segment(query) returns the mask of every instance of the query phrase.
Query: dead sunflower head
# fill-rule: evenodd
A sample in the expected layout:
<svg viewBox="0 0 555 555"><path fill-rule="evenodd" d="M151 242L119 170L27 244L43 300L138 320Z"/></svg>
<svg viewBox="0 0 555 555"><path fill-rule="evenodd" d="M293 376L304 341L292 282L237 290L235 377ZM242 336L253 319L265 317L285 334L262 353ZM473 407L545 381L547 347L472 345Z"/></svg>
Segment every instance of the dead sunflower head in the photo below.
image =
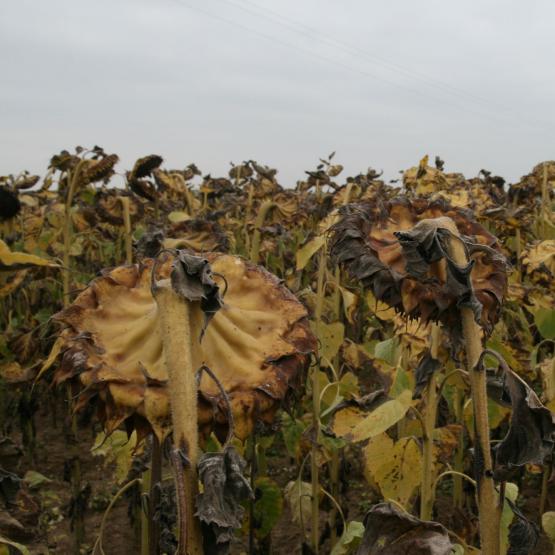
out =
<svg viewBox="0 0 555 555"><path fill-rule="evenodd" d="M115 268L93 281L71 306L56 315L55 319L65 325L60 339L63 356L54 376L54 383L70 382L78 394L77 411L95 402L100 417L109 431L124 423L138 430L140 437L152 430L162 439L169 432L171 423L166 369L163 363L163 347L157 306L150 289L154 259L144 259L141 264ZM227 286L223 307L216 313L206 330L201 343L202 362L216 374L229 396L235 424L235 435L245 439L257 420L269 422L308 364L316 343L308 327L306 310L278 280L262 268L251 264L239 257L209 252L206 256L215 274L224 275ZM214 429L221 438L227 433L227 410L220 389L204 375L199 388L199 426L204 433ZM169 277L174 257L167 256L156 270L156 280Z"/></svg>
<svg viewBox="0 0 555 555"><path fill-rule="evenodd" d="M442 321L449 330L458 330L460 323L458 307L462 305L471 306L484 329L489 333L498 318L501 303L507 287L506 264L499 250L496 238L475 221L466 210L452 208L443 198L436 201L399 197L389 201L347 205L340 210L341 220L331 228L331 253L336 262L346 266L352 277L360 281L364 287L372 291L375 297L412 318L420 318L424 321ZM470 264L465 268L459 268L447 257L445 245L448 232L439 225L436 218L447 217L453 220L469 254Z"/></svg>

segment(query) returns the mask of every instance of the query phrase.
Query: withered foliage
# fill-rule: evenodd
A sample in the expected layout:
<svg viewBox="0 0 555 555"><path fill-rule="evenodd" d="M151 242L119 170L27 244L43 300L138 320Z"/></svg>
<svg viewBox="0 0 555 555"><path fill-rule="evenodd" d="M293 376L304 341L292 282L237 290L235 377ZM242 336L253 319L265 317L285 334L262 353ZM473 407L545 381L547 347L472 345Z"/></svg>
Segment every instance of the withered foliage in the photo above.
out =
<svg viewBox="0 0 555 555"><path fill-rule="evenodd" d="M364 522L365 527L364 536L356 555L408 555L448 555L452 553L453 546L446 528L440 524L435 522L423 521L405 512L400 511L396 506L390 503L381 503L372 507L366 515Z"/></svg>
<svg viewBox="0 0 555 555"><path fill-rule="evenodd" d="M93 403L108 430L113 430L123 423L137 429L141 437L152 429L162 440L170 430L169 399L156 304L150 290L153 259L143 259L139 265L119 267L94 280L72 305L54 317L65 326L61 333L63 352L61 363L54 375L54 383L72 382L77 397L76 410L81 410ZM214 273L223 275L227 284L224 306L216 313L201 342L202 362L214 371L229 395L235 420L235 434L241 438L246 438L256 420L271 422L275 412L301 377L316 346L306 318L306 310L276 278L259 266L255 266L238 257L207 252L204 256ZM213 429L223 438L227 431L227 420L224 400L216 386L203 377L199 393L199 425L204 434ZM174 258L167 256L157 267L155 279L170 277ZM203 285L197 294L206 294ZM185 267L183 272L194 271Z"/></svg>
<svg viewBox="0 0 555 555"><path fill-rule="evenodd" d="M346 267L352 277L358 281L378 299L411 318L419 318L424 322L441 321L449 330L458 330L460 326L459 307L464 305L471 306L483 328L489 333L499 316L500 307L507 288L507 266L496 239L466 211L451 207L443 198L436 201L398 197L390 201L377 201L348 205L340 209L341 220L331 228L330 252L336 262ZM470 262L467 268L457 267L447 254L446 242L449 236L442 229L427 225L418 225L421 221L446 216L454 221L469 254Z"/></svg>
<svg viewBox="0 0 555 555"><path fill-rule="evenodd" d="M236 529L241 528L244 511L242 502L254 496L249 483L244 474L246 466L246 462L236 451L233 446L228 446L221 452L204 454L199 461L198 468L199 477L203 487L202 493L198 496L196 513L203 526L204 549L206 553L217 555L226 555L229 551Z"/></svg>

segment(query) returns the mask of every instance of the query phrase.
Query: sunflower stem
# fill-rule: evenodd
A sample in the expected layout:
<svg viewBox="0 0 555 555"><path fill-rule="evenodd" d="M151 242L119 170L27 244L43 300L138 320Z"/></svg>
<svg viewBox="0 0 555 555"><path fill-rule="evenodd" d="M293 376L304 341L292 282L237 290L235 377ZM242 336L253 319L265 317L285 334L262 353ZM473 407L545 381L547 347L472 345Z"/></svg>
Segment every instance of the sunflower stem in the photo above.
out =
<svg viewBox="0 0 555 555"><path fill-rule="evenodd" d="M120 197L120 201L122 205L123 212L124 230L125 245L126 257L126 264L132 264L133 253L132 252L132 234L131 229L130 210L130 206L129 197Z"/></svg>
<svg viewBox="0 0 555 555"><path fill-rule="evenodd" d="M475 320L474 312L471 308L463 306L460 311L466 355L466 364L470 376L474 415L475 457L475 476L477 483L481 546L483 555L500 555L500 520L501 510L493 479L493 471L490 442L486 382L486 375L484 371L475 367L482 353L482 345L480 329ZM449 255L458 266L467 267L468 259L465 248L460 238L455 224L450 218L443 218L441 225L449 230L452 234L449 240L448 247Z"/></svg>
<svg viewBox="0 0 555 555"><path fill-rule="evenodd" d="M172 458L174 466L178 504L179 543L177 555L203 555L203 547L200 523L193 513L198 492L197 464L199 452L198 439L197 397L196 368L200 367L198 350L197 346L202 328L202 313L198 302L189 302L173 291L170 280L160 281L154 290L154 296L160 312L164 362L169 378L169 388L173 430L173 444Z"/></svg>
<svg viewBox="0 0 555 555"><path fill-rule="evenodd" d="M433 480L433 433L436 421L438 399L436 377L434 373L430 378L425 395L425 405L426 411L424 417L424 421L425 431L423 435L423 459L422 466L420 506L420 518L423 520L432 520L434 499ZM432 358L437 359L439 350L441 329L438 324L433 324L432 327L430 349Z"/></svg>
<svg viewBox="0 0 555 555"><path fill-rule="evenodd" d="M313 432L314 436L311 451L311 499L312 507L311 536L312 550L316 555L319 550L319 491L320 493L318 458L318 450L320 438L320 395L319 366L315 365L312 374L312 418ZM327 262L326 255L326 248L321 248L319 254L318 263L317 292L315 312L316 335L319 336L323 310L323 306L325 291L325 278Z"/></svg>
<svg viewBox="0 0 555 555"><path fill-rule="evenodd" d="M250 253L250 258L253 263L257 264L259 259L259 255L261 239L261 228L267 216L271 209L275 208L275 203L271 201L266 201L260 206L258 214L255 220L254 227L254 231Z"/></svg>

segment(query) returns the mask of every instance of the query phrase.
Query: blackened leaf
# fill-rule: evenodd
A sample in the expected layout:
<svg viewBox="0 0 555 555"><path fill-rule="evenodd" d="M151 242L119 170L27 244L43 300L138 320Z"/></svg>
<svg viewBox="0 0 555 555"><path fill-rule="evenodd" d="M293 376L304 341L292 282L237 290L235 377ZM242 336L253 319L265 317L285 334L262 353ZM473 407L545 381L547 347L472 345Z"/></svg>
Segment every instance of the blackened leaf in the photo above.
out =
<svg viewBox="0 0 555 555"><path fill-rule="evenodd" d="M453 546L449 538L447 529L438 523L430 521L423 521L407 513L402 512L390 503L380 503L371 508L365 518L365 533L356 555L450 555Z"/></svg>
<svg viewBox="0 0 555 555"><path fill-rule="evenodd" d="M21 209L21 204L16 194L8 189L4 187L0 187L0 221L4 221L13 218L18 214Z"/></svg>
<svg viewBox="0 0 555 555"><path fill-rule="evenodd" d="M503 382L489 380L488 393L494 393L497 401L505 405L509 400L512 408L510 425L508 433L495 448L496 458L496 465L510 467L528 464L542 464L545 458L552 453L555 441L555 421L553 415L541 402L533 390L515 373L503 361L501 365L503 369Z"/></svg>
<svg viewBox="0 0 555 555"><path fill-rule="evenodd" d="M428 220L424 220L416 224L410 231L394 232L402 247L406 260L406 270L408 274L419 279L424 278L428 271L429 265L442 259L445 255L438 232L439 228Z"/></svg>
<svg viewBox="0 0 555 555"><path fill-rule="evenodd" d="M201 308L205 315L205 328L210 320L221 307L223 303L219 291L219 287L212 278L212 271L208 260L185 251L178 251L177 257L174 263L171 278L172 287L176 293L189 301L194 302L200 301Z"/></svg>
<svg viewBox="0 0 555 555"><path fill-rule="evenodd" d="M224 555L228 553L235 529L241 527L244 510L240 502L254 496L247 479L242 475L247 464L232 446L227 446L222 453L207 453L202 456L198 465L199 477L203 485L203 492L197 497L197 510L196 515L203 525L204 544L205 552L220 555Z"/></svg>
<svg viewBox="0 0 555 555"><path fill-rule="evenodd" d="M146 232L141 237L134 245L137 254L143 257L150 258L155 258L163 247L164 233L158 229L154 229Z"/></svg>
<svg viewBox="0 0 555 555"><path fill-rule="evenodd" d="M149 155L138 159L135 164L131 173L130 181L137 179L143 178L148 176L163 163L163 159L160 155Z"/></svg>
<svg viewBox="0 0 555 555"><path fill-rule="evenodd" d="M452 260L447 256L447 281L446 286L449 292L457 298L457 307L467 307L472 309L476 322L479 324L482 310L482 306L475 296L471 281L471 272L474 265L474 261L470 261L468 265L463 268L459 266Z"/></svg>
<svg viewBox="0 0 555 555"><path fill-rule="evenodd" d="M432 376L440 367L440 362L431 355L430 351L427 351L420 361L415 371L416 384L413 395L413 399L420 399L422 392L427 386Z"/></svg>
<svg viewBox="0 0 555 555"><path fill-rule="evenodd" d="M533 522L527 519L512 501L507 500L514 514L515 518L509 530L509 547L506 555L528 555L535 547L539 538L539 527Z"/></svg>
<svg viewBox="0 0 555 555"><path fill-rule="evenodd" d="M7 471L0 467L0 499L7 505L15 503L15 498L17 493L19 489L21 480L17 475Z"/></svg>

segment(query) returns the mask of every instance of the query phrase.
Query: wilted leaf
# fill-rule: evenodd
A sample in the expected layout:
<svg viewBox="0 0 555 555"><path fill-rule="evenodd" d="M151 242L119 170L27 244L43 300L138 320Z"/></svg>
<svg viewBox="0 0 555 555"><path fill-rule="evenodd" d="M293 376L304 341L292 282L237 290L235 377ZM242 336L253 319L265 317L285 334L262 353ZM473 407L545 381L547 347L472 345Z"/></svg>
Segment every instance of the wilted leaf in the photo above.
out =
<svg viewBox="0 0 555 555"><path fill-rule="evenodd" d="M555 339L555 310L548 308L540 308L535 311L534 315L534 319L536 326L541 334L545 339Z"/></svg>
<svg viewBox="0 0 555 555"><path fill-rule="evenodd" d="M356 555L450 555L453 545L450 541L448 531L439 523L428 521L423 521L407 513L402 512L391 503L381 503L373 507L366 515L364 523L365 527L364 536Z"/></svg>
<svg viewBox="0 0 555 555"><path fill-rule="evenodd" d="M496 465L511 467L527 464L542 464L546 456L551 454L555 440L555 421L550 411L543 405L530 387L500 359L503 375L502 380L493 381L491 385L497 385L494 389L488 385L488 395L495 394L501 404L510 404L512 411L509 430L507 434L495 449L496 457Z"/></svg>
<svg viewBox="0 0 555 555"><path fill-rule="evenodd" d="M173 211L168 214L168 220L173 223L176 223L184 221L191 219L191 215L186 212L180 211Z"/></svg>
<svg viewBox="0 0 555 555"><path fill-rule="evenodd" d="M288 483L285 488L284 495L290 507L293 521L305 527L310 521L312 510L311 506L312 492L311 484L300 480L295 480Z"/></svg>
<svg viewBox="0 0 555 555"><path fill-rule="evenodd" d="M326 239L324 235L319 235L309 241L299 249L297 250L296 255L296 269L300 270L304 269L312 257L321 247L325 245Z"/></svg>
<svg viewBox="0 0 555 555"><path fill-rule="evenodd" d="M405 437L394 442L387 434L383 433L369 440L368 445L364 448L365 470L373 480L380 488L383 498L395 500L402 505L407 506L420 482L420 473L415 471L422 463L420 448L415 439L411 437Z"/></svg>
<svg viewBox="0 0 555 555"><path fill-rule="evenodd" d="M23 477L23 481L28 484L30 489L37 489L42 485L46 483L50 483L52 480L48 478L42 474L36 471L28 470Z"/></svg>
<svg viewBox="0 0 555 555"><path fill-rule="evenodd" d="M201 309L205 316L205 327L214 315L221 307L223 303L219 291L219 287L213 279L211 267L207 259L202 257L193 255L185 251L179 251L174 262L171 274L171 281L173 290L179 295L190 302L200 302Z"/></svg>
<svg viewBox="0 0 555 555"><path fill-rule="evenodd" d="M133 454L136 447L137 437L136 432L132 432L131 436L128 437L127 433L121 430L116 430L107 436L104 432L100 432L96 437L93 447L91 449L91 453L95 456L101 456L105 457L104 465L115 464L116 468L115 475L117 481L121 482L127 477L133 461Z"/></svg>
<svg viewBox="0 0 555 555"><path fill-rule="evenodd" d="M330 555L347 555L352 552L352 550L358 546L364 534L364 525L358 521L349 521L347 524L345 529L332 550Z"/></svg>
<svg viewBox="0 0 555 555"><path fill-rule="evenodd" d="M344 336L344 325L340 322L335 322L328 324L321 322L317 324L313 321L311 321L311 328L315 334L317 334L320 344L319 353L325 365L327 361L331 362L339 350L343 342Z"/></svg>
<svg viewBox="0 0 555 555"><path fill-rule="evenodd" d="M549 538L551 542L555 545L555 511L547 511L542 516L542 527L544 531Z"/></svg>
<svg viewBox="0 0 555 555"><path fill-rule="evenodd" d="M244 511L240 502L253 496L249 483L243 475L246 463L236 451L233 446L227 446L223 452L213 453L206 453L200 458L198 466L199 478L203 486L202 492L198 495L196 505L196 514L203 526L204 546L206 553L223 554L228 554L235 529L240 528Z"/></svg>
<svg viewBox="0 0 555 555"><path fill-rule="evenodd" d="M393 367L397 366L400 355L399 348L399 342L396 337L392 337L392 338L382 341L376 344L374 348L374 355L378 358L384 361L388 364Z"/></svg>
<svg viewBox="0 0 555 555"><path fill-rule="evenodd" d="M31 555L30 551L25 546L21 544L8 539L0 535L0 545L3 544L12 547L16 549L23 555Z"/></svg>
<svg viewBox="0 0 555 555"><path fill-rule="evenodd" d="M506 553L509 543L509 529L514 517L513 511L509 502L515 503L518 496L519 489L517 485L508 481L505 485L505 500L501 516L500 523L501 553Z"/></svg>
<svg viewBox="0 0 555 555"><path fill-rule="evenodd" d="M283 499L282 490L272 479L265 477L258 477L255 482L254 523L256 537L263 538L269 534L281 517L283 506Z"/></svg>
<svg viewBox="0 0 555 555"><path fill-rule="evenodd" d="M405 390L395 399L387 401L379 406L367 416L353 427L344 437L352 441L363 441L378 435L388 429L402 419L412 404L412 394L410 390Z"/></svg>
<svg viewBox="0 0 555 555"><path fill-rule="evenodd" d="M54 364L62 349L64 345L64 341L62 337L58 337L55 342L47 358L42 365L37 375L36 380L40 379L43 374Z"/></svg>
<svg viewBox="0 0 555 555"><path fill-rule="evenodd" d="M20 270L28 267L37 266L57 267L58 265L48 260L35 255L19 252L12 252L4 241L0 240L0 271L13 270Z"/></svg>
<svg viewBox="0 0 555 555"><path fill-rule="evenodd" d="M413 399L420 399L422 392L427 386L432 376L440 367L440 363L437 359L433 358L429 350L421 359L415 371L416 384L413 396Z"/></svg>

